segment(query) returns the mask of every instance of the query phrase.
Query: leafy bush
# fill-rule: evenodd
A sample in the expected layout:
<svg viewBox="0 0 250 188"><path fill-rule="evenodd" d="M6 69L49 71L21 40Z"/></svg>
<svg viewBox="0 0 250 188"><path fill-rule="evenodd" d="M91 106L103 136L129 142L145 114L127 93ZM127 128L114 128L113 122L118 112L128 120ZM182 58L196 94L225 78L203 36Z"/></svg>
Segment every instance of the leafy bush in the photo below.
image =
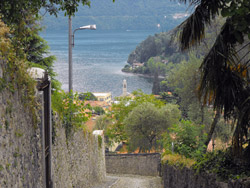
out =
<svg viewBox="0 0 250 188"><path fill-rule="evenodd" d="M96 115L101 115L105 114L105 112L103 108L98 106L94 106L96 107L92 107L93 113L98 114Z"/></svg>
<svg viewBox="0 0 250 188"><path fill-rule="evenodd" d="M163 135L163 139L162 139L164 150L165 148L165 153L171 153L172 149L172 142L174 145L174 152L186 156L184 157L192 158L196 158L202 155L205 148L204 143L206 136L203 132L204 126L195 125L190 121L186 121L182 120L179 124L175 124L168 129L169 131Z"/></svg>
<svg viewBox="0 0 250 188"><path fill-rule="evenodd" d="M166 154L164 155L163 155L162 159L162 163L168 163L166 164L177 166L181 168L182 167L192 167L190 166L194 165L195 161L194 159L186 158L185 156L177 154Z"/></svg>
<svg viewBox="0 0 250 188"><path fill-rule="evenodd" d="M193 167L194 171L195 169L197 173L203 172L207 172L216 174L221 180L236 179L242 178L250 176L250 164L249 159L245 161L233 158L233 156L230 147L228 150L224 151L217 151L208 153L203 155L199 158L198 158L196 163Z"/></svg>
<svg viewBox="0 0 250 188"><path fill-rule="evenodd" d="M73 128L83 128L83 123L87 121L91 114L87 113L84 111L88 108L84 105L84 101L83 101L79 99L79 95L77 93L73 94L72 92L68 93L66 93L63 91L55 91L52 96L52 106L53 110L57 112L65 127L66 134L67 138L70 134Z"/></svg>
<svg viewBox="0 0 250 188"><path fill-rule="evenodd" d="M131 72L132 71L132 67L130 65L126 64L124 67L123 69L122 67L122 71L125 72Z"/></svg>
<svg viewBox="0 0 250 188"><path fill-rule="evenodd" d="M98 100L97 97L96 98L94 94L90 92L85 92L87 93L79 93L79 99L84 101L85 100L90 101L88 100L97 101Z"/></svg>

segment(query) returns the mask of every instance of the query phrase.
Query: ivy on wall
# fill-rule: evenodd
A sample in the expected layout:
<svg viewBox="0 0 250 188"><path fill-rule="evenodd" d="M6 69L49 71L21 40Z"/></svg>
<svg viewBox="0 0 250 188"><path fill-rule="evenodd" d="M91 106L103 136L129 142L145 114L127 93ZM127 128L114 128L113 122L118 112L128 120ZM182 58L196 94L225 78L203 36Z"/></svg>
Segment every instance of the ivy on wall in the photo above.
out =
<svg viewBox="0 0 250 188"><path fill-rule="evenodd" d="M33 121L35 128L38 121L37 112L39 105L36 99L35 94L36 81L30 77L27 71L29 67L24 53L22 57L20 56L17 57L15 49L13 46L13 39L10 37L11 35L10 29L0 20L0 68L2 73L0 79L0 92L9 91L13 94L17 92L22 102L32 115Z"/></svg>

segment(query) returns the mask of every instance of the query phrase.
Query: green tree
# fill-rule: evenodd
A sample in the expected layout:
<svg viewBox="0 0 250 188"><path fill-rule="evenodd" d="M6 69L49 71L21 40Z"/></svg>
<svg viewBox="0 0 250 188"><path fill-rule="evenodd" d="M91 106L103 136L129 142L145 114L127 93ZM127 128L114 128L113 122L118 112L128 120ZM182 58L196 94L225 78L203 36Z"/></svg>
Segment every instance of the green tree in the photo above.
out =
<svg viewBox="0 0 250 188"><path fill-rule="evenodd" d="M190 121L186 121L182 120L182 121L176 124L172 125L164 135L162 140L164 148L166 153L171 153L173 149L175 151L174 152L185 156L186 157L190 158L194 158L202 156L203 152L206 147L204 143L206 136L207 135L203 133L204 126L202 126L195 124Z"/></svg>
<svg viewBox="0 0 250 188"><path fill-rule="evenodd" d="M166 66L165 64L160 61L162 61L160 57L153 57L149 59L145 64L145 66L148 70L149 74L153 76L153 75L158 74L159 76L162 75L160 76L165 76L166 72Z"/></svg>
<svg viewBox="0 0 250 188"><path fill-rule="evenodd" d="M98 115L102 115L106 113L105 112L103 108L98 106L94 106L96 107L92 107L93 112L91 112Z"/></svg>
<svg viewBox="0 0 250 188"><path fill-rule="evenodd" d="M223 17L227 18L218 35L214 44L204 59L201 66L202 75L201 80L201 84L199 89L200 95L203 99L205 103L213 103L214 109L219 112L223 112L225 120L232 118L236 123L236 125L233 140L234 152L237 156L242 153L243 145L247 141L250 148L250 140L246 139L249 133L250 109L249 67L249 59L250 19L250 2L247 0L218 0L214 1L206 0L189 0L190 5L195 5L195 9L192 15L180 25L180 39L181 49L184 50L200 43L205 36L205 26L210 24L219 12ZM178 0L181 2L187 2L187 0Z"/></svg>
<svg viewBox="0 0 250 188"><path fill-rule="evenodd" d="M146 102L141 104L136 107L129 113L127 118L124 120L125 128L125 132L127 133L129 146L129 151L133 151L139 148L139 151L149 151L149 153L152 148L156 150L160 147L158 142L161 138L161 134L166 131L169 126L174 123L178 122L179 119L178 114L180 115L178 108L174 105L169 104L161 108L155 106L154 104Z"/></svg>
<svg viewBox="0 0 250 188"><path fill-rule="evenodd" d="M159 75L158 72L155 72L154 77L152 90L152 94L157 95L159 95L161 90L160 87Z"/></svg>
<svg viewBox="0 0 250 188"><path fill-rule="evenodd" d="M90 2L87 0L78 0L73 2L71 1L57 0L45 1L35 0L31 1L27 0L11 0L13 1L5 0L0 1L0 14L1 18L5 24L9 27L12 33L12 40L14 43L16 50L17 48L16 55L23 56L23 51L28 43L29 40L27 34L32 33L34 26L39 18L40 10L43 8L51 14L57 15L59 10L65 11L65 15L72 16L76 12L80 2L84 5L89 5Z"/></svg>
<svg viewBox="0 0 250 188"><path fill-rule="evenodd" d="M67 15L71 16L76 13L80 4L85 5L90 5L90 1L88 0L78 0L74 1L60 0L51 0L47 1L35 0L30 1L28 0L11 0L13 1L5 0L1 0L0 5L0 13L3 17L4 22L9 26L13 24L19 25L22 21L26 19L26 17L30 15L35 16L39 16L39 12L42 8L46 9L44 11L48 12L51 14L57 15L58 11L64 11L66 16Z"/></svg>
<svg viewBox="0 0 250 188"><path fill-rule="evenodd" d="M164 86L166 90L171 90L178 97L170 96L165 92L161 93L161 97L170 102L175 99L180 106L182 113L182 117L186 120L190 120L198 125L205 125L204 131L209 134L204 142L204 145L208 145L213 135L215 135L215 138L220 138L224 142L228 142L228 139L231 138L231 133L227 123L220 117L220 113L214 113L212 109L208 106L199 101L197 89L199 85L200 81L200 74L199 67L201 63L202 59L198 58L193 54L189 54L190 57L188 62L184 61L172 67L168 70L168 74L165 81L163 81Z"/></svg>
<svg viewBox="0 0 250 188"><path fill-rule="evenodd" d="M124 121L125 119L132 110L137 106L141 104L146 102L153 103L155 106L160 107L164 105L165 104L161 101L157 99L152 95L144 94L143 92L139 91L135 91L131 94L133 94L133 96L121 97L117 98L118 102L119 103L114 103L111 108L111 112L106 115L111 119L113 119L113 124L108 127L107 132L108 136L109 134L110 139L112 139L116 142L126 141L127 139L127 135L125 131L124 125Z"/></svg>
<svg viewBox="0 0 250 188"><path fill-rule="evenodd" d="M184 119L190 119L195 122L203 124L204 120L202 112L203 105L199 102L197 90L200 79L200 76L199 67L201 63L201 59L197 58L194 54L190 54L189 57L189 61L183 61L168 71L168 76L166 77L165 84L175 93L179 96L179 103L182 113Z"/></svg>
<svg viewBox="0 0 250 188"><path fill-rule="evenodd" d="M52 82L52 89L60 89L60 84L55 78L56 74L53 70L53 64L56 56L49 55L49 48L45 40L40 37L39 33L42 29L39 23L41 17L32 15L31 10L26 10L25 16L21 18L18 18L19 22L12 22L7 15L1 16L0 12L1 19L11 28L12 35L10 37L14 46L16 49L16 56L27 59L29 66L42 68L46 70L51 78ZM4 9L7 9L11 7L4 7L0 6L0 11L8 11ZM5 2L0 2L3 3Z"/></svg>
<svg viewBox="0 0 250 188"><path fill-rule="evenodd" d="M153 81L152 94L159 95L160 91L161 91L160 86L160 82L159 77L160 75L165 76L166 70L166 65L161 62L161 58L157 57L153 58L150 58L145 65L145 66L148 70L148 72L152 77L153 75L154 80Z"/></svg>
<svg viewBox="0 0 250 188"><path fill-rule="evenodd" d="M41 19L40 17L34 18L36 17L31 17L29 20L28 25L26 25L27 29L24 32L23 38L20 40L18 40L18 43L22 46L24 54L26 54L26 57L29 62L29 65L33 67L38 67L42 68L47 71L52 81L52 91L60 89L61 85L58 80L55 79L56 74L53 70L54 61L56 60L56 56L49 55L49 47L47 43L39 34L42 30L41 25L40 27L39 22Z"/></svg>
<svg viewBox="0 0 250 188"><path fill-rule="evenodd" d="M189 62L184 61L174 67L170 70L165 84L169 87L173 89L174 93L176 93L179 98L178 103L180 106L182 113L182 117L187 120L190 120L196 124L205 125L205 129L208 134L208 136L205 141L205 145L208 145L210 141L215 129L219 130L223 130L223 132L228 133L227 138L230 134L225 127L225 121L220 120L220 112L214 113L210 107L199 100L198 95L198 90L201 75L199 69L202 59L198 58L193 54L189 54ZM215 128L220 121L219 127ZM224 133L223 136L225 139L226 135ZM221 136L218 133L217 136Z"/></svg>
<svg viewBox="0 0 250 188"><path fill-rule="evenodd" d="M77 10L80 3L84 5L90 5L90 1L86 0L69 1L59 0L42 1L38 0L11 0L13 1L5 0L0 1L0 17L3 22L9 27L11 31L11 35L10 37L14 46L16 50L16 56L19 56L21 58L26 58L32 66L43 68L48 71L52 81L52 89L60 89L60 84L55 78L55 73L52 68L55 57L48 55L48 46L44 40L38 35L41 30L39 21L41 20L40 16L39 16L42 10L51 14L57 15L58 11L65 11L65 15L73 16Z"/></svg>
<svg viewBox="0 0 250 188"><path fill-rule="evenodd" d="M89 92L85 93L79 93L79 99L82 100L86 100L89 101L87 100L97 101L98 100L96 96L95 98L95 95L93 93Z"/></svg>

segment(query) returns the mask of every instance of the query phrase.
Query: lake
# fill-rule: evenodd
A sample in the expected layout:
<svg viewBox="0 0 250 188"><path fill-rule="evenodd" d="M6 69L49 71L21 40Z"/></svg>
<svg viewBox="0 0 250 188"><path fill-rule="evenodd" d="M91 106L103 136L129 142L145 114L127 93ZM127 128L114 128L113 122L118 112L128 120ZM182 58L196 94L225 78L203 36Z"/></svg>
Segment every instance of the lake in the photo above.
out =
<svg viewBox="0 0 250 188"><path fill-rule="evenodd" d="M103 31L98 30L83 30L75 32L75 45L73 49L73 90L79 92L112 92L113 97L122 95L122 85L123 79L127 79L127 84L128 92L140 89L145 93L150 94L152 90L152 85L153 83L151 78L120 72L126 63L128 56L136 47L136 46L150 35L154 35L157 31ZM50 47L51 54L57 57L54 67L54 71L58 73L57 79L62 83L62 89L68 92L68 31L62 32L56 32L46 31L41 34L48 43Z"/></svg>

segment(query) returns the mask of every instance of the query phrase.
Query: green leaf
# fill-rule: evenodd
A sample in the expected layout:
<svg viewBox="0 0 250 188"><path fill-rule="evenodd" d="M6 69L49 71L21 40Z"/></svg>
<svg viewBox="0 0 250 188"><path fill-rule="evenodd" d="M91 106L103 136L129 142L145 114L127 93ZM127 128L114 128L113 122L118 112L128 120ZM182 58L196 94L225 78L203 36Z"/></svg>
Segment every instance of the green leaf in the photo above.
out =
<svg viewBox="0 0 250 188"><path fill-rule="evenodd" d="M223 10L222 8L221 15L224 17L230 16L230 12L228 8L224 8Z"/></svg>
<svg viewBox="0 0 250 188"><path fill-rule="evenodd" d="M240 17L238 20L238 24L237 22L236 29L241 32L242 32L246 31L248 27L248 23L244 20L245 19Z"/></svg>

